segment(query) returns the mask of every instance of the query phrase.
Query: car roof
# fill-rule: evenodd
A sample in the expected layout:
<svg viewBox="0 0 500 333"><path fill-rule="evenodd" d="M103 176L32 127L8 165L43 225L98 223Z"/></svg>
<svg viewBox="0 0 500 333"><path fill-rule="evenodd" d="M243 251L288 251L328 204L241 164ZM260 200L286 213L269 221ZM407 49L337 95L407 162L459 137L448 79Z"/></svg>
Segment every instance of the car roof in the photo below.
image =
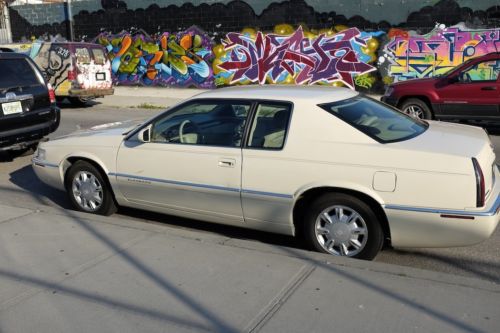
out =
<svg viewBox="0 0 500 333"><path fill-rule="evenodd" d="M29 56L23 53L13 52L0 52L0 59L14 59L25 58L29 58Z"/></svg>
<svg viewBox="0 0 500 333"><path fill-rule="evenodd" d="M327 86L280 85L250 85L246 86L241 86L222 88L202 93L195 96L195 98L216 98L239 99L257 99L283 101L307 101L318 104L343 100L357 96L359 93L351 89Z"/></svg>

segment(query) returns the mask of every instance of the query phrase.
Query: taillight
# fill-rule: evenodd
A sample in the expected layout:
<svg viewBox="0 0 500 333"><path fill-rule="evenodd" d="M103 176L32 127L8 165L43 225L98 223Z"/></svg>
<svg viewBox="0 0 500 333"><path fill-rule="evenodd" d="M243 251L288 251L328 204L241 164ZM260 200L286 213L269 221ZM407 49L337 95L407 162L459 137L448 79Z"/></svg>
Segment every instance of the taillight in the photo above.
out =
<svg viewBox="0 0 500 333"><path fill-rule="evenodd" d="M49 95L50 103L56 103L56 99L55 92L50 83L48 84L47 85Z"/></svg>
<svg viewBox="0 0 500 333"><path fill-rule="evenodd" d="M472 157L472 161L474 169L476 181L476 207L480 207L484 206L485 202L485 187L484 176L480 165L476 159Z"/></svg>
<svg viewBox="0 0 500 333"><path fill-rule="evenodd" d="M76 80L76 74L74 70L75 69L70 68L70 70L68 72L67 77L69 81L73 81Z"/></svg>

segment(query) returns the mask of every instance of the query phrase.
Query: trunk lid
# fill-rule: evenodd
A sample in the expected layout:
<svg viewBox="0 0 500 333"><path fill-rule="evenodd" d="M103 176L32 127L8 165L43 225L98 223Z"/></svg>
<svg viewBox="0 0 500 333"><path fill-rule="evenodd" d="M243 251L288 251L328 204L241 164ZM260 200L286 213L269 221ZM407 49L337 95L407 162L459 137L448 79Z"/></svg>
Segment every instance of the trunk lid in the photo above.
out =
<svg viewBox="0 0 500 333"><path fill-rule="evenodd" d="M429 127L426 131L419 136L415 138L401 143L405 148L420 151L464 157L470 159L470 173L473 174L473 170L472 157L476 158L482 170L485 180L485 184L486 200L489 196L494 182L495 155L492 144L485 130L479 127L436 121L428 121Z"/></svg>

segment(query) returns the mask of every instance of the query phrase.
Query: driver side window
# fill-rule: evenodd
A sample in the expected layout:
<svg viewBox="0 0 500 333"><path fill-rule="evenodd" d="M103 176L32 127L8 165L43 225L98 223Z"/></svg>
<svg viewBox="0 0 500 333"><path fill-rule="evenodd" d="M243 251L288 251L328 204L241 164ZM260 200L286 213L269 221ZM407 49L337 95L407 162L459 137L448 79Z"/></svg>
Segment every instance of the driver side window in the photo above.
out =
<svg viewBox="0 0 500 333"><path fill-rule="evenodd" d="M244 129L251 103L243 101L218 101L214 100L206 101L201 100L189 103L166 113L165 116L158 119L153 123L152 130L151 141L159 143L189 144L219 146L226 147L240 147Z"/></svg>
<svg viewBox="0 0 500 333"><path fill-rule="evenodd" d="M495 81L498 79L500 64L500 60L491 60L487 61L483 61L467 69L460 74L460 78L462 82L474 82Z"/></svg>

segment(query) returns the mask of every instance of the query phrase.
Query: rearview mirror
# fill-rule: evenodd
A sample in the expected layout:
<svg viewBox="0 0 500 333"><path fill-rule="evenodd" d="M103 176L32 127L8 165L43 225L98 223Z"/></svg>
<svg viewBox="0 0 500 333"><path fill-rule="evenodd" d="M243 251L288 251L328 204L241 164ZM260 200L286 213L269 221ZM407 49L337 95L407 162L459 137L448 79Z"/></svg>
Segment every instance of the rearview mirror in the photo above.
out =
<svg viewBox="0 0 500 333"><path fill-rule="evenodd" d="M139 131L138 136L138 140L141 142L146 143L151 141L151 135L152 125L150 125Z"/></svg>

